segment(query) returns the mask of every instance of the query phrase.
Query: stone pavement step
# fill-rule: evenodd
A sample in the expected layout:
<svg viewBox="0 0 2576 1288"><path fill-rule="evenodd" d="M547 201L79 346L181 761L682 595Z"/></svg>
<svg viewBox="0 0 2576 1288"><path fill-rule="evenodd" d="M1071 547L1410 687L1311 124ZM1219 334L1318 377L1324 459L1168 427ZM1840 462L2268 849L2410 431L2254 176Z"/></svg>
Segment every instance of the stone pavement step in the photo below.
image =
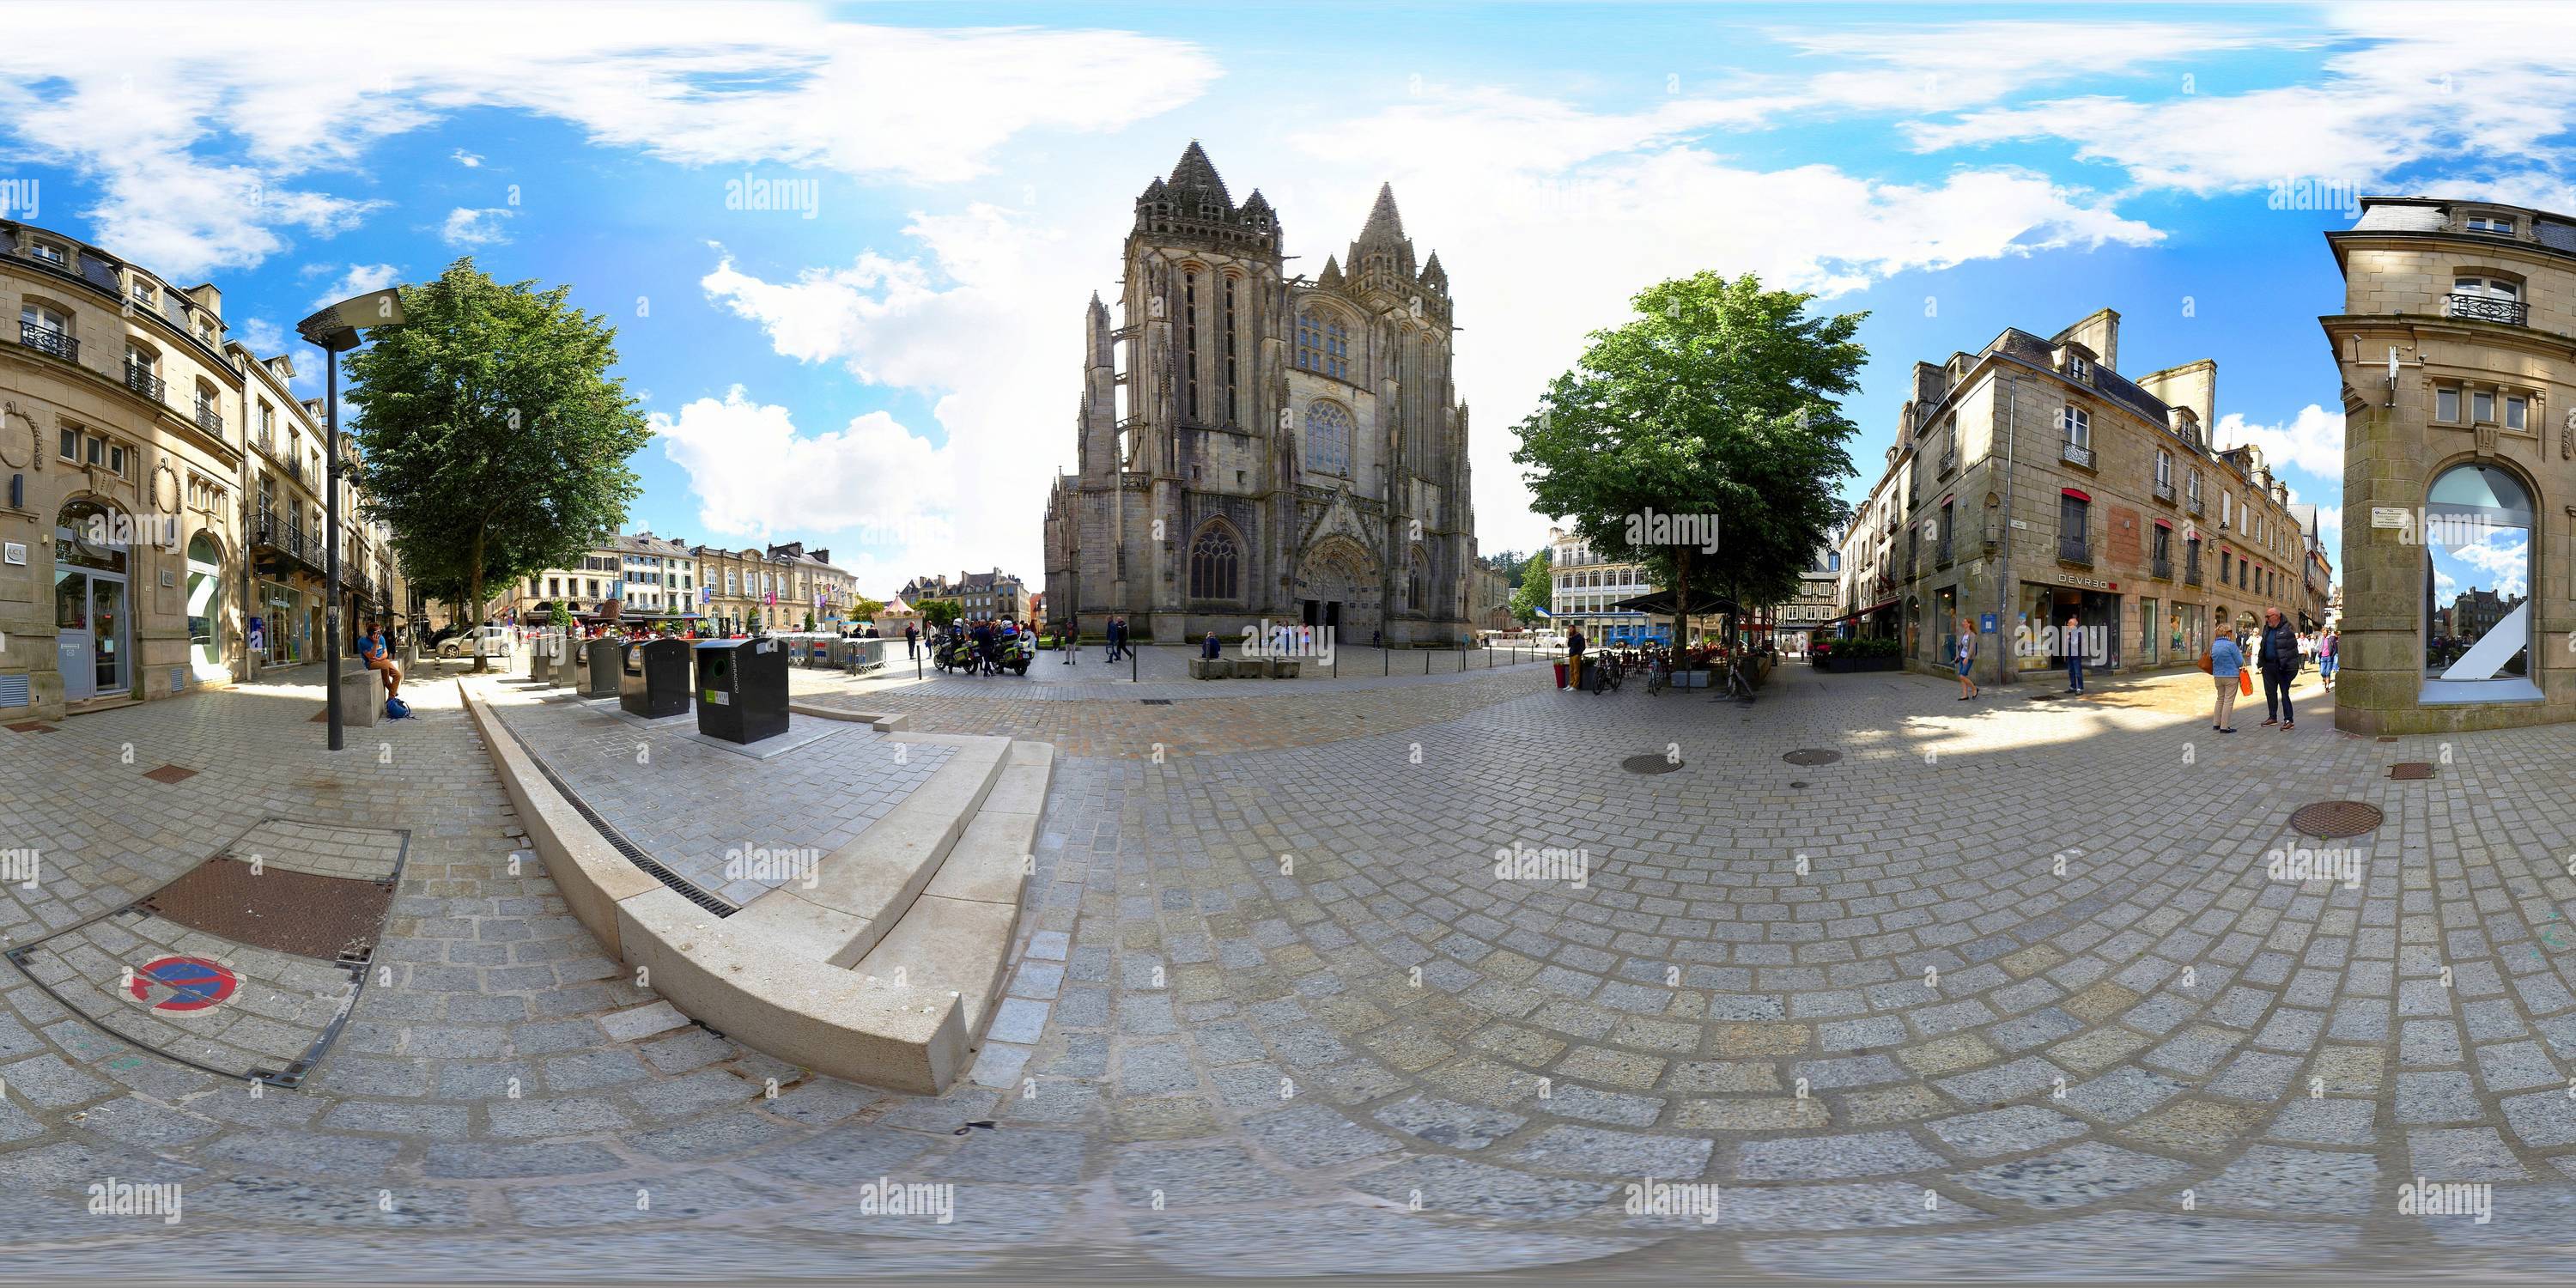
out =
<svg viewBox="0 0 2576 1288"><path fill-rule="evenodd" d="M999 993L1018 921L1054 758L1053 748L1044 743L1012 742L1001 778L926 888L885 937L855 968L861 973L890 977L899 969L911 984L960 994L969 1043L978 1043Z"/></svg>
<svg viewBox="0 0 2576 1288"><path fill-rule="evenodd" d="M744 928L768 935L797 957L850 968L873 949L926 887L979 808L1007 775L1008 738L972 735L910 735L897 741L948 744L956 754L921 786L846 845L821 859L812 888L791 882L755 899L731 920Z"/></svg>

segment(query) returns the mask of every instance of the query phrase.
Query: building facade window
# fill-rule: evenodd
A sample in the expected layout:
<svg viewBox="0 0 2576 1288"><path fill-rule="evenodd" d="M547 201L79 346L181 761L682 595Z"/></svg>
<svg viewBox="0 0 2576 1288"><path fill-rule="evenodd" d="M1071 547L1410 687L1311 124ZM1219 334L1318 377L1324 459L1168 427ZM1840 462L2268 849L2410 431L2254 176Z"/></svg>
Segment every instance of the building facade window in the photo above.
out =
<svg viewBox="0 0 2576 1288"><path fill-rule="evenodd" d="M2532 682L2531 559L2535 512L2528 492L2512 474L2493 466L2462 464L2443 472L2428 491L2425 517L2423 615L2426 701L2539 699L2542 695Z"/></svg>
<svg viewBox="0 0 2576 1288"><path fill-rule="evenodd" d="M2080 448L2089 447L2089 413L2082 408L2069 405L2060 408L2057 422L2061 435L2067 443Z"/></svg>
<svg viewBox="0 0 2576 1288"><path fill-rule="evenodd" d="M1211 523L1202 529L1190 548L1187 566L1188 593L1191 598L1231 600L1239 597L1239 547L1230 529L1221 523Z"/></svg>
<svg viewBox="0 0 2576 1288"><path fill-rule="evenodd" d="M1348 332L1344 324L1329 314L1305 313L1299 316L1297 326L1297 366L1301 369L1340 379L1348 379Z"/></svg>
<svg viewBox="0 0 2576 1288"><path fill-rule="evenodd" d="M1305 421L1305 466L1310 472L1346 476L1350 474L1350 455L1356 426L1350 413L1335 403L1318 400L1307 405Z"/></svg>

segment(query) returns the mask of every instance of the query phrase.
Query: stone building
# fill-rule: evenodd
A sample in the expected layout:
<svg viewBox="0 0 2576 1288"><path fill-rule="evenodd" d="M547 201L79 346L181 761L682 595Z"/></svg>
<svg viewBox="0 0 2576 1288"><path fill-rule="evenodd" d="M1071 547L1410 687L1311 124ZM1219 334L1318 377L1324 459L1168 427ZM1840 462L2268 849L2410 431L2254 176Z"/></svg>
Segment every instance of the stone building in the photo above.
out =
<svg viewBox="0 0 2576 1288"><path fill-rule="evenodd" d="M1047 600L1058 617L1077 612L1087 633L1122 613L1137 637L1173 641L1213 630L1226 639L1260 620L1313 622L1349 641L1453 642L1465 634L1474 546L1467 452L1468 409L1454 396L1450 286L1436 254L1417 265L1390 189L1382 188L1358 238L1311 277L1285 275L1284 226L1258 190L1237 204L1203 150L1193 142L1168 177L1152 180L1135 202L1117 321L1096 295L1089 306L1076 473L1056 479L1045 515Z"/></svg>
<svg viewBox="0 0 2576 1288"><path fill-rule="evenodd" d="M2326 235L2347 286L2343 312L2320 318L2340 376L2346 419L2343 630L2337 687L2337 724L2360 734L2431 732L2576 719L2576 604L2571 604L2571 525L2576 519L2576 217L2483 201L2371 196L2353 227Z"/></svg>
<svg viewBox="0 0 2576 1288"><path fill-rule="evenodd" d="M1960 618L1995 614L1997 631L1980 646L1980 679L2063 667L2070 644L2096 669L2131 671L2193 665L2216 629L2252 630L2273 606L2294 621L2306 598L2307 536L2290 511L2287 487L2271 476L2254 447L2214 448L2208 436L2215 410L2215 363L2201 360L2129 378L2118 372L2119 315L2105 308L2048 338L2010 328L1978 351L1955 353L1945 364L1917 363L1888 464L1842 539L1844 625L1900 639L1909 666L1948 675ZM2069 638L2061 627L2072 616L2081 633Z"/></svg>
<svg viewBox="0 0 2576 1288"><path fill-rule="evenodd" d="M0 687L0 719L49 718L246 679L260 667L318 660L326 627L325 565L335 542L342 553L344 626L412 607L382 527L356 520L357 494L343 483L341 532L325 530L324 437L318 406L291 395L288 357L259 358L229 335L213 284L179 287L98 247L41 228L0 220L0 308L17 319L0 341Z"/></svg>
<svg viewBox="0 0 2576 1288"><path fill-rule="evenodd" d="M720 634L744 634L755 617L764 630L797 630L811 614L818 629L843 630L854 623L851 613L859 598L854 576L830 562L828 550L793 542L738 550L701 546L691 548L702 593L700 610L710 631Z"/></svg>

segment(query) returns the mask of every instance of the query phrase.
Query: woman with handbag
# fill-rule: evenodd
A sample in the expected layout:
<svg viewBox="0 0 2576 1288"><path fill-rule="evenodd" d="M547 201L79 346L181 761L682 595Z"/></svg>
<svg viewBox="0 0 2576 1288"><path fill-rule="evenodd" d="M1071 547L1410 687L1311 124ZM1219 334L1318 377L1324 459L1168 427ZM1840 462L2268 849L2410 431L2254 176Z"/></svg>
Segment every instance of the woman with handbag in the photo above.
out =
<svg viewBox="0 0 2576 1288"><path fill-rule="evenodd" d="M2243 654L2232 635L2220 631L2200 662L2201 668L2213 675L2215 692L2212 729L2224 733L2236 732L2230 721L2235 702L2250 686L2245 670Z"/></svg>

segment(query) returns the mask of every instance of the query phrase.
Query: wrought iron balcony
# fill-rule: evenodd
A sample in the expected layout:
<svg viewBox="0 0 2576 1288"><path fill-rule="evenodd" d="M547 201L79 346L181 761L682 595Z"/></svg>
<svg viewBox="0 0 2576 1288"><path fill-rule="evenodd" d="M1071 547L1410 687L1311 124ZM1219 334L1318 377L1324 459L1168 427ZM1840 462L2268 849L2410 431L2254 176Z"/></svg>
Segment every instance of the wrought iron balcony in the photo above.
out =
<svg viewBox="0 0 2576 1288"><path fill-rule="evenodd" d="M24 346L67 361L78 362L79 342L65 333L32 321L22 320L20 342Z"/></svg>
<svg viewBox="0 0 2576 1288"><path fill-rule="evenodd" d="M214 403L201 399L195 405L194 418L199 427L214 435L220 436L224 429L224 419L216 409Z"/></svg>
<svg viewBox="0 0 2576 1288"><path fill-rule="evenodd" d="M1945 475L1957 465L1957 454L1955 448L1946 448L1939 454L1937 472Z"/></svg>
<svg viewBox="0 0 2576 1288"><path fill-rule="evenodd" d="M2172 561L2168 558L2157 558L2152 561L2152 574L2156 579L2172 580Z"/></svg>
<svg viewBox="0 0 2576 1288"><path fill-rule="evenodd" d="M2191 586L2198 586L2203 584L2203 576L2201 568L2196 561L2186 566L2184 584Z"/></svg>
<svg viewBox="0 0 2576 1288"><path fill-rule="evenodd" d="M2184 507L2187 513L2196 516L2203 514L2203 505L2201 497L2195 493L2185 498Z"/></svg>
<svg viewBox="0 0 2576 1288"><path fill-rule="evenodd" d="M128 362L124 369L124 380L129 389L156 402L166 401L166 382L154 374L149 368L138 363Z"/></svg>
<svg viewBox="0 0 2576 1288"><path fill-rule="evenodd" d="M2070 440L2065 440L2062 444L2061 458L2066 462L2087 468L2092 468L2094 461L2094 455L2090 448Z"/></svg>
<svg viewBox="0 0 2576 1288"><path fill-rule="evenodd" d="M2159 479L2154 482L2154 494L2157 499L2170 503L2175 499L2175 492L2171 479Z"/></svg>
<svg viewBox="0 0 2576 1288"><path fill-rule="evenodd" d="M2088 565L2092 562L2087 541L2084 535L2061 535L2058 550L2058 558L2063 562Z"/></svg>
<svg viewBox="0 0 2576 1288"><path fill-rule="evenodd" d="M2518 326L2527 325L2528 306L2521 301L2481 295L2451 294L2446 297L2445 316L2489 321Z"/></svg>

